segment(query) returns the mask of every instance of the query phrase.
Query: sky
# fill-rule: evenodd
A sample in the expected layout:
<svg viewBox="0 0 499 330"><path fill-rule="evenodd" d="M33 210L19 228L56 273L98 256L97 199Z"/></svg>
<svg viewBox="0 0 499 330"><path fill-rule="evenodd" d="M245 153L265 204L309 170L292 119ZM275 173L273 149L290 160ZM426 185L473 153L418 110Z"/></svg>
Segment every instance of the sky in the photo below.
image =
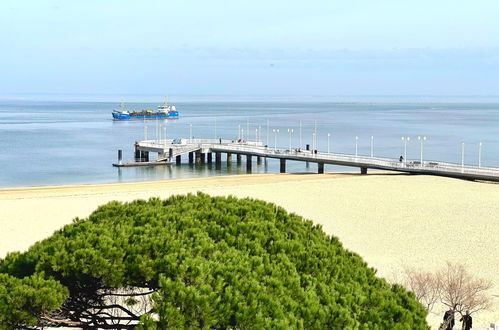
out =
<svg viewBox="0 0 499 330"><path fill-rule="evenodd" d="M103 0L70 1L64 0L0 0L0 94L58 93L66 94L251 95L499 95L499 2L495 0L415 1L411 0L273 1L212 0L208 1Z"/></svg>

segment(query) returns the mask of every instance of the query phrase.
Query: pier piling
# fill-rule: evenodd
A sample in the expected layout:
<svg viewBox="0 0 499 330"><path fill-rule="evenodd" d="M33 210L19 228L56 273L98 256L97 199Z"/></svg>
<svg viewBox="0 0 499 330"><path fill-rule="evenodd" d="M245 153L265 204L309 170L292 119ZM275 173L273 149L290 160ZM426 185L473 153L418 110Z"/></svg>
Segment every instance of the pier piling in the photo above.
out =
<svg viewBox="0 0 499 330"><path fill-rule="evenodd" d="M281 158L280 161L280 173L285 173L286 171L286 160L283 158Z"/></svg>
<svg viewBox="0 0 499 330"><path fill-rule="evenodd" d="M180 165L181 163L181 155L177 155L176 158L176 165Z"/></svg>
<svg viewBox="0 0 499 330"><path fill-rule="evenodd" d="M236 157L237 166L238 165L242 164L241 163L241 154L237 154Z"/></svg>
<svg viewBox="0 0 499 330"><path fill-rule="evenodd" d="M193 164L194 158L194 154L193 152L189 152L188 154L189 164Z"/></svg>
<svg viewBox="0 0 499 330"><path fill-rule="evenodd" d="M246 157L246 167L248 171L251 171L252 167L252 156L248 154Z"/></svg>
<svg viewBox="0 0 499 330"><path fill-rule="evenodd" d="M207 155L207 163L210 164L212 163L212 154L210 151Z"/></svg>
<svg viewBox="0 0 499 330"><path fill-rule="evenodd" d="M360 171L361 175L366 175L367 173L367 167L360 167Z"/></svg>
<svg viewBox="0 0 499 330"><path fill-rule="evenodd" d="M323 174L324 172L324 163L318 163L318 174Z"/></svg>

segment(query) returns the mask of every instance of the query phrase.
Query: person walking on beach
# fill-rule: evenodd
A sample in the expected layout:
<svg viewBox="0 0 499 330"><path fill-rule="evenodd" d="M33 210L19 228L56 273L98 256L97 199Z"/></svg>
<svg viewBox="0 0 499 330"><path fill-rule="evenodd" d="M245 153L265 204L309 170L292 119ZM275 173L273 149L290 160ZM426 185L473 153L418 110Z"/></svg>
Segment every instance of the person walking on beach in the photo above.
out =
<svg viewBox="0 0 499 330"><path fill-rule="evenodd" d="M462 316L460 320L462 323L462 330L470 330L472 327L472 318L470 314L469 310L467 310L465 315Z"/></svg>
<svg viewBox="0 0 499 330"><path fill-rule="evenodd" d="M455 323L454 316L454 310L455 309L451 308L449 310L445 312L443 319L444 320L443 325L443 330L452 330Z"/></svg>

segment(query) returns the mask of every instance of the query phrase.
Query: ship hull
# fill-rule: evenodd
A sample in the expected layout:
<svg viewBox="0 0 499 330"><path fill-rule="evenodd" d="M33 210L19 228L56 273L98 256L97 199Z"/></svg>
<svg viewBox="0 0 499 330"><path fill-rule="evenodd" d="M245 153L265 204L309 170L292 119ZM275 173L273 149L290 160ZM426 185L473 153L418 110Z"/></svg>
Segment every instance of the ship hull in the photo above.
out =
<svg viewBox="0 0 499 330"><path fill-rule="evenodd" d="M179 117L178 114L160 115L155 115L139 116L141 115L136 116L132 116L128 114L117 113L113 113L113 120L120 121L141 120L149 120L170 119L176 119Z"/></svg>

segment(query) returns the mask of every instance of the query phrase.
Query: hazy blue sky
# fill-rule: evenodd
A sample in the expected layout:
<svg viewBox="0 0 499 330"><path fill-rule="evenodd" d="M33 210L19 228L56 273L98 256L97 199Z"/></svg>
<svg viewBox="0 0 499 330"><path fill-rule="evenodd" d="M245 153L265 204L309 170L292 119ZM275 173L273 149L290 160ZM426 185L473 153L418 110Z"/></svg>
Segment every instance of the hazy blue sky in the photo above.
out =
<svg viewBox="0 0 499 330"><path fill-rule="evenodd" d="M0 94L21 93L135 93L181 95L404 95L410 94L481 95L499 95L499 1L392 0L296 1L243 1L231 0L190 1L64 0L0 0Z"/></svg>

